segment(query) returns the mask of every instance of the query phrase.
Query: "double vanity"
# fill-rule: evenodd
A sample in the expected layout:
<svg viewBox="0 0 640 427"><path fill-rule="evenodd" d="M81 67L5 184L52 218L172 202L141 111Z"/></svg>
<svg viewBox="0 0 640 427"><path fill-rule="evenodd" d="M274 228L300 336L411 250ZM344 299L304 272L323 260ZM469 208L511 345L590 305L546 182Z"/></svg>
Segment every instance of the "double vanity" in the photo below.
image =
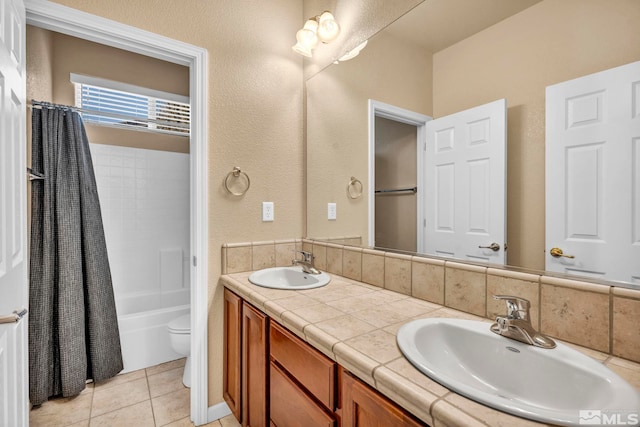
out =
<svg viewBox="0 0 640 427"><path fill-rule="evenodd" d="M506 296L504 313L494 325L487 319L337 275L304 273L306 265L291 267L278 267L223 275L221 281L225 288L225 399L243 425L299 425L300 420L311 420L304 425L349 426L383 425L388 426L459 426L568 425L593 424L594 416L616 417L617 424L632 425L640 411L640 395L636 389L609 368L625 361L601 353L555 341L527 327L529 317L527 301ZM600 424L607 424L613 418L605 418Z"/></svg>

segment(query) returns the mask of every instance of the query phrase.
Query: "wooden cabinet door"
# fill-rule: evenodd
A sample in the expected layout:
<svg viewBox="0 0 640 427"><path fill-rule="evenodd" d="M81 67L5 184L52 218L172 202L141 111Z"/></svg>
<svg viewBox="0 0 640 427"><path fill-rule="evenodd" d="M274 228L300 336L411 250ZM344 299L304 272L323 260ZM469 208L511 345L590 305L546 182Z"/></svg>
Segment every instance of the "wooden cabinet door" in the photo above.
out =
<svg viewBox="0 0 640 427"><path fill-rule="evenodd" d="M243 302L242 309L242 427L266 427L268 423L268 387L267 368L268 318L247 303Z"/></svg>
<svg viewBox="0 0 640 427"><path fill-rule="evenodd" d="M342 374L342 415L342 427L424 427L425 425L415 420L402 409L370 387L348 373L343 371Z"/></svg>
<svg viewBox="0 0 640 427"><path fill-rule="evenodd" d="M270 412L271 424L280 427L335 427L336 423L334 416L330 415L321 405L317 403L309 396L275 363L271 361L270 376Z"/></svg>
<svg viewBox="0 0 640 427"><path fill-rule="evenodd" d="M334 411L336 407L336 363L306 343L282 326L272 321L270 327L270 337L269 342L271 358L286 370L289 374L330 411Z"/></svg>
<svg viewBox="0 0 640 427"><path fill-rule="evenodd" d="M224 369L223 378L223 396L230 409L237 420L241 421L241 352L242 302L241 298L225 288L224 293L224 344L223 365Z"/></svg>

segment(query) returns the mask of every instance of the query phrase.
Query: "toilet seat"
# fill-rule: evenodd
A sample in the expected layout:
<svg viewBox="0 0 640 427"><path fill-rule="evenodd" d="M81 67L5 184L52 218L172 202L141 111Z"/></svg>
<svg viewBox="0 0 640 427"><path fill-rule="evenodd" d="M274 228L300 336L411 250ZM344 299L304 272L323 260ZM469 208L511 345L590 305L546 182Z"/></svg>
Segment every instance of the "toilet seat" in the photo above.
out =
<svg viewBox="0 0 640 427"><path fill-rule="evenodd" d="M190 316L191 315L187 314L174 319L168 323L168 329L170 333L181 334L190 334Z"/></svg>

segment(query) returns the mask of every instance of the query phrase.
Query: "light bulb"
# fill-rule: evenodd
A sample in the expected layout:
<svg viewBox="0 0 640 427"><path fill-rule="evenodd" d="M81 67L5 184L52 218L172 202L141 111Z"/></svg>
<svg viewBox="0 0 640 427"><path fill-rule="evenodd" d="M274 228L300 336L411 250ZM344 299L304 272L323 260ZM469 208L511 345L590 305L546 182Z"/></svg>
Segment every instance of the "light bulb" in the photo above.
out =
<svg viewBox="0 0 640 427"><path fill-rule="evenodd" d="M317 34L320 40L325 43L328 43L336 39L340 33L340 27L338 23L335 19L333 15L329 11L325 11L319 16L318 23Z"/></svg>
<svg viewBox="0 0 640 427"><path fill-rule="evenodd" d="M317 33L318 29L318 22L314 19L310 19L305 22L303 29L298 32L297 37L300 43L298 36L302 30L303 33L304 43L311 49L316 48L319 42Z"/></svg>

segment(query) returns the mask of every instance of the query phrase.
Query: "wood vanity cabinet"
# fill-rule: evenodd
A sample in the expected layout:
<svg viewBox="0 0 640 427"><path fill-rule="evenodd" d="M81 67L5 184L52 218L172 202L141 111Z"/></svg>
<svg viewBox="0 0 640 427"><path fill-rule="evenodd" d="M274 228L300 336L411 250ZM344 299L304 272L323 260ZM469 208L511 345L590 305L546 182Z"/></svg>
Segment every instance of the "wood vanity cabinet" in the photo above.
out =
<svg viewBox="0 0 640 427"><path fill-rule="evenodd" d="M236 418L245 427L421 427L426 426L390 400L349 373L332 360L279 324L275 322L231 291L224 289L224 367L223 386L224 398Z"/></svg>
<svg viewBox="0 0 640 427"><path fill-rule="evenodd" d="M283 427L337 427L337 417L335 413L337 401L337 364L280 325L275 322L271 322L269 335L270 345L270 418L272 426Z"/></svg>
<svg viewBox="0 0 640 427"><path fill-rule="evenodd" d="M344 370L342 374L341 390L342 400L342 427L425 427L426 425L417 420L407 412L372 388Z"/></svg>
<svg viewBox="0 0 640 427"><path fill-rule="evenodd" d="M244 301L242 307L242 369L241 373L242 393L242 427L266 427L268 423L268 362L267 358L268 344L268 329L269 319L262 313Z"/></svg>
<svg viewBox="0 0 640 427"><path fill-rule="evenodd" d="M242 299L225 288L224 293L224 335L223 364L224 368L223 377L223 397L236 419L241 420L241 361L242 305Z"/></svg>
<svg viewBox="0 0 640 427"><path fill-rule="evenodd" d="M237 420L245 427L266 427L268 423L268 323L268 319L264 314L247 303L231 291L224 289L224 308L223 397Z"/></svg>

